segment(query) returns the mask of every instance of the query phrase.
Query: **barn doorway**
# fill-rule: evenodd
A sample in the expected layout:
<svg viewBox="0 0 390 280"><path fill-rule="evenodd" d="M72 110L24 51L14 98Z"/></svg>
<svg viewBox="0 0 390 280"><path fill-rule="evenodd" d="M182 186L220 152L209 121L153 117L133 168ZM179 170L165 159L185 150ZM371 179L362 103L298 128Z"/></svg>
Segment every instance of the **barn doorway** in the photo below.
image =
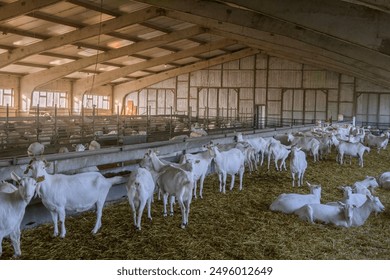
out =
<svg viewBox="0 0 390 280"><path fill-rule="evenodd" d="M256 105L256 118L255 122L256 126L257 129L261 129L265 128L266 120L266 106L264 105Z"/></svg>

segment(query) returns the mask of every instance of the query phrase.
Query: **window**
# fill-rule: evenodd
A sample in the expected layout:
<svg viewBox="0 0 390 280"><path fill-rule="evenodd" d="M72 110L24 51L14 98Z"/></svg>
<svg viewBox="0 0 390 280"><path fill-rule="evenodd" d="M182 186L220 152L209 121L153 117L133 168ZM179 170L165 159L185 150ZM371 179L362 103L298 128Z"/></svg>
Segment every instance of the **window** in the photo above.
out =
<svg viewBox="0 0 390 280"><path fill-rule="evenodd" d="M11 107L15 106L14 105L14 93L13 89L4 89L0 88L0 106L4 106L5 108L8 104Z"/></svg>
<svg viewBox="0 0 390 280"><path fill-rule="evenodd" d="M109 96L91 95L84 95L83 104L84 104L84 108L91 109L92 109L94 105L95 105L97 109L110 109L110 98Z"/></svg>
<svg viewBox="0 0 390 280"><path fill-rule="evenodd" d="M39 108L48 108L57 106L59 108L67 108L67 94L66 92L46 91L34 91L32 97L32 107L37 107L39 103Z"/></svg>

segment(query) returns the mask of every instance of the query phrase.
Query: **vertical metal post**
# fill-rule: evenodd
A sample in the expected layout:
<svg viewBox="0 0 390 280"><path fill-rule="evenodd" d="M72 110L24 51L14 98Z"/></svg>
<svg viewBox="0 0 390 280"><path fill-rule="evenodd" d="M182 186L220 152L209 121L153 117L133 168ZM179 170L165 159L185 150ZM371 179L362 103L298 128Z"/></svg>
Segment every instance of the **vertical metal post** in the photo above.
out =
<svg viewBox="0 0 390 280"><path fill-rule="evenodd" d="M93 105L92 116L92 132L95 138L95 115L96 105Z"/></svg>
<svg viewBox="0 0 390 280"><path fill-rule="evenodd" d="M171 140L172 136L172 132L173 122L173 118L172 113L173 115L173 109L171 105L170 108L170 118L169 133L169 137Z"/></svg>
<svg viewBox="0 0 390 280"><path fill-rule="evenodd" d="M40 110L39 103L37 104L36 119L36 130L37 132L36 141L40 142L39 141L39 118Z"/></svg>
<svg viewBox="0 0 390 280"><path fill-rule="evenodd" d="M82 100L81 107L81 114L82 112L81 116L82 120L81 118L81 139L82 137L81 141L83 141L84 135L84 114L85 116L84 107L84 103Z"/></svg>
<svg viewBox="0 0 390 280"><path fill-rule="evenodd" d="M55 141L54 141L53 145L56 145L58 143L58 139L59 135L58 136L57 120L57 104L55 104L54 117L54 137Z"/></svg>
<svg viewBox="0 0 390 280"><path fill-rule="evenodd" d="M188 129L191 130L191 122L192 110L192 106L190 106L190 110L188 112Z"/></svg>
<svg viewBox="0 0 390 280"><path fill-rule="evenodd" d="M9 144L9 105L7 102L6 109L6 143Z"/></svg>
<svg viewBox="0 0 390 280"><path fill-rule="evenodd" d="M119 116L119 103L117 106L117 145L119 145L119 133L120 135L119 131L120 129Z"/></svg>

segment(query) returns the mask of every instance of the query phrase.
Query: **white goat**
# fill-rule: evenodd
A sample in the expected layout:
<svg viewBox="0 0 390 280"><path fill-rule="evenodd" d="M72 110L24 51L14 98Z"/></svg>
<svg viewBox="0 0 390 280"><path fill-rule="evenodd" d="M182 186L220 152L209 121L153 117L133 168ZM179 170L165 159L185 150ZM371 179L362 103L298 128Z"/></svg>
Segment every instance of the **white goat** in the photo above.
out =
<svg viewBox="0 0 390 280"><path fill-rule="evenodd" d="M371 191L368 189L374 189L378 187L379 185L375 177L371 176L366 176L366 177L364 180L355 182L352 187L353 187L353 192L356 193L364 194L369 195L371 194Z"/></svg>
<svg viewBox="0 0 390 280"><path fill-rule="evenodd" d="M33 157L42 156L44 152L45 147L44 146L44 145L38 142L33 142L35 143L30 144L27 150L27 153L29 157Z"/></svg>
<svg viewBox="0 0 390 280"><path fill-rule="evenodd" d="M51 175L47 173L46 168L51 165L41 160L31 160L25 172L26 173L31 169L33 177L40 181L43 179L45 180L38 185L37 193L41 197L43 205L50 211L54 225L54 236L58 236L58 226L57 222L59 217L61 224L61 232L60 237L64 238L66 234L65 223L66 210L79 212L87 210L96 204L97 219L92 233L96 234L101 226L101 220L103 207L108 193L112 185L118 183L123 179L120 175L112 178L106 178L98 172L89 172L72 175L58 174Z"/></svg>
<svg viewBox="0 0 390 280"><path fill-rule="evenodd" d="M62 173L64 174L71 175L80 173L91 172L99 172L99 170L97 166L89 166L81 168L74 170L70 170ZM73 146L76 152L82 152L86 150L86 145L80 144L74 144L71 146ZM65 152L67 151L62 151Z"/></svg>
<svg viewBox="0 0 390 280"><path fill-rule="evenodd" d="M367 199L364 204L359 207L354 207L353 210L353 216L351 225L356 227L358 226L362 226L368 218L372 211L373 212L380 212L384 211L384 207L377 197L375 197L371 195L367 195Z"/></svg>
<svg viewBox="0 0 390 280"><path fill-rule="evenodd" d="M199 180L200 184L199 189L199 194L200 198L203 198L203 191L204 181L209 169L209 167L213 158L211 155L209 150L195 154L184 154L180 160L179 164L183 164L189 161L193 163L194 188L194 197L197 198L197 183Z"/></svg>
<svg viewBox="0 0 390 280"><path fill-rule="evenodd" d="M132 172L130 176L126 185L127 191L128 200L131 208L132 209L134 225L136 229L141 230L141 219L146 203L148 208L148 217L151 221L151 205L155 188L155 183L151 174L147 169L140 167Z"/></svg>
<svg viewBox="0 0 390 280"><path fill-rule="evenodd" d="M365 144L370 147L375 147L377 148L377 152L379 153L381 149L386 149L389 141L390 133L388 132L386 132L386 133L380 136L376 136L371 134L367 134L365 137Z"/></svg>
<svg viewBox="0 0 390 280"><path fill-rule="evenodd" d="M16 191L17 189L14 185L5 181L1 181L0 184L0 192L9 193Z"/></svg>
<svg viewBox="0 0 390 280"><path fill-rule="evenodd" d="M216 173L218 174L219 182L219 191L225 193L226 191L226 184L227 174L231 175L231 183L230 190L232 190L234 186L235 175L239 173L239 190L242 190L242 185L243 177L245 169L245 158L243 153L239 149L235 148L231 149L228 151L219 151L217 147L213 146L209 146L210 152L213 157L216 167Z"/></svg>
<svg viewBox="0 0 390 280"><path fill-rule="evenodd" d="M303 206L307 204L315 204L320 203L321 195L321 185L313 185L307 182L307 184L310 190L310 194L306 194L288 193L289 194L284 193L278 196L278 198L274 200L270 206L270 211L279 211L288 214L292 213Z"/></svg>
<svg viewBox="0 0 390 280"><path fill-rule="evenodd" d="M160 160L155 152L151 150L149 150L141 161L140 166L149 170L152 176L156 186L155 191L158 191L158 197L160 200L160 193L163 191L158 187L157 181L161 174L169 167L173 167L181 169L185 171L189 171L193 169L192 163L179 164L171 162ZM174 213L173 205L175 201L175 195L170 193L170 215L172 216ZM167 214L166 208L167 202L167 198L163 198L164 210L163 215L166 216Z"/></svg>
<svg viewBox="0 0 390 280"><path fill-rule="evenodd" d="M340 164L343 164L343 159L344 155L348 155L352 157L358 157L359 162L359 166L363 167L364 164L363 161L364 152L367 151L368 153L370 152L370 148L363 145L364 144L358 143L350 143L342 141L341 140L338 146L337 145L338 155L338 159Z"/></svg>
<svg viewBox="0 0 390 280"><path fill-rule="evenodd" d="M269 147L268 158L268 171L270 167L271 158L273 157L275 162L275 167L277 171L282 171L283 169L287 170L285 161L290 153L290 147L284 145L279 142L272 142ZM278 161L281 160L280 167L278 165Z"/></svg>
<svg viewBox="0 0 390 280"><path fill-rule="evenodd" d="M303 220L312 223L319 221L327 224L331 223L337 226L350 227L352 223L353 213L353 206L339 202L338 205L317 204L308 204L303 206L294 212L297 215Z"/></svg>
<svg viewBox="0 0 390 280"><path fill-rule="evenodd" d="M37 184L35 179L29 177L21 178L17 175L15 173L11 173L11 177L16 181L18 186L16 190L12 192L8 193L4 192L0 192L0 257L2 254L2 241L5 236L10 236L11 240L14 250L14 256L17 257L21 255L20 242L20 237L21 233L20 228L21 223L24 216L25 210L26 207L33 197L36 189Z"/></svg>
<svg viewBox="0 0 390 280"><path fill-rule="evenodd" d="M190 138L192 138L206 136L208 135L206 131L202 128L197 128L194 126L192 126L191 129Z"/></svg>
<svg viewBox="0 0 390 280"><path fill-rule="evenodd" d="M97 150L101 148L101 146L96 140L92 140L89 144L88 146L88 150Z"/></svg>
<svg viewBox="0 0 390 280"><path fill-rule="evenodd" d="M313 161L316 162L319 158L319 154L320 142L316 139L314 137L298 136L299 137L293 136L290 132L288 135L289 142L290 141L292 146L295 145L302 148L303 151L310 152L313 156Z"/></svg>
<svg viewBox="0 0 390 280"><path fill-rule="evenodd" d="M68 153L69 152L68 148L63 146L64 147L60 147L58 151L58 153Z"/></svg>
<svg viewBox="0 0 390 280"><path fill-rule="evenodd" d="M268 151L270 143L270 141L278 141L272 138L272 137L267 140L261 137L255 137L257 138L252 138L247 140L250 145L255 149L256 153L261 155L260 165L262 166L264 161L264 156L267 155L268 155Z"/></svg>
<svg viewBox="0 0 390 280"><path fill-rule="evenodd" d="M385 189L390 189L390 172L385 172L381 174L378 180L378 182L379 186Z"/></svg>
<svg viewBox="0 0 390 280"><path fill-rule="evenodd" d="M85 151L87 149L87 145L79 144L73 144L72 147L73 147L75 151L80 152Z"/></svg>
<svg viewBox="0 0 390 280"><path fill-rule="evenodd" d="M294 188L295 180L295 174L297 174L297 182L299 188L302 184L304 176L307 166L306 154L302 151L301 152L301 148L296 147L292 147L291 150L290 167L292 178L292 185Z"/></svg>
<svg viewBox="0 0 390 280"><path fill-rule="evenodd" d="M182 218L182 222L181 227L183 228L187 227L190 209L190 205L192 200L193 185L194 185L193 179L192 168L189 168L190 171L187 171L178 167L174 167L169 165L163 168L162 168L157 177L156 184L162 192L163 196L164 211L164 215L166 215L166 208L168 196L174 195L177 200L179 205L181 209ZM154 171L159 167L154 166ZM189 163L191 167L193 163Z"/></svg>

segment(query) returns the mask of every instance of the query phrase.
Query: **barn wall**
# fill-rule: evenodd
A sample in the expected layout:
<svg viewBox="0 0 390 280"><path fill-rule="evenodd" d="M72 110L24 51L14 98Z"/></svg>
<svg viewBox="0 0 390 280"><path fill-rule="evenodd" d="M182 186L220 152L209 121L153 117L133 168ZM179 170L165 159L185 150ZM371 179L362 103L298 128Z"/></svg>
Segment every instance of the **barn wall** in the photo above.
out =
<svg viewBox="0 0 390 280"><path fill-rule="evenodd" d="M265 117L268 125L311 123L317 120L334 119L349 119L356 115L358 121L390 122L388 109L384 104L388 104L390 90L357 79L353 77L283 59L262 54L239 59L206 69L182 75L148 87L148 89L171 89L175 96L175 101L173 105L173 112L183 114L191 113L191 117L208 118L235 118L241 120L252 120L255 115L259 114L259 108L265 111Z"/></svg>
<svg viewBox="0 0 390 280"><path fill-rule="evenodd" d="M268 125L276 125L293 123L297 124L332 118L334 120L341 118L346 119L356 116L358 121L370 123L390 123L390 113L387 106L390 100L390 90L353 77L274 57L263 54L259 54L205 69L177 76L158 83L136 92L128 94L127 98L118 104L113 104L114 97L112 87L106 86L95 90L94 94L111 96L111 110L104 113L116 113L119 105L123 113L146 113L146 108L153 114L168 114L172 112L178 114L189 114L193 117L205 118L227 118L253 122L255 116L259 115L260 109ZM19 95L20 77L16 76L0 74L0 88L13 88L15 95L14 101L15 107L9 110L10 116L17 115L27 115L29 111L23 111L25 104L30 102L29 97ZM79 113L80 101L73 98L72 83L71 79L63 79L38 88L46 90L65 91L69 93L68 112ZM0 114L4 117L6 110L4 106L0 107ZM126 108L131 101L131 110Z"/></svg>

